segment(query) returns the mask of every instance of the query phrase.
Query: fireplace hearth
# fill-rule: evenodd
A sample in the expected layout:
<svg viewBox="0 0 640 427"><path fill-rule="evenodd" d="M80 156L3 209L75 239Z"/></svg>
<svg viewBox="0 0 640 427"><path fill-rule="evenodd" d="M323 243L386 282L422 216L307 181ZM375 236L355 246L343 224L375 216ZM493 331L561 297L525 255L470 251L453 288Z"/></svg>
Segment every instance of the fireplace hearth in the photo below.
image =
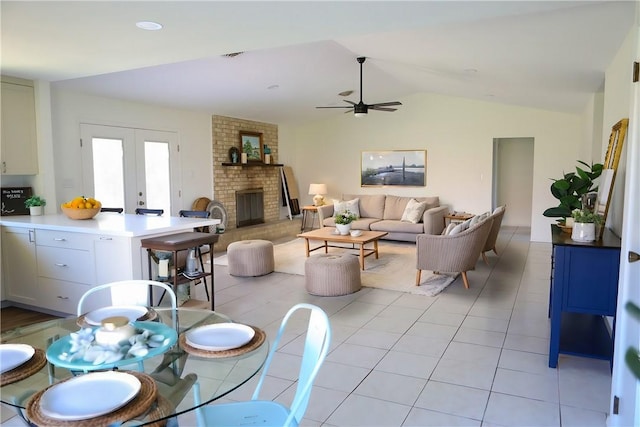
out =
<svg viewBox="0 0 640 427"><path fill-rule="evenodd" d="M237 228L264 223L264 207L263 196L264 192L262 188L256 188L236 191L236 226Z"/></svg>

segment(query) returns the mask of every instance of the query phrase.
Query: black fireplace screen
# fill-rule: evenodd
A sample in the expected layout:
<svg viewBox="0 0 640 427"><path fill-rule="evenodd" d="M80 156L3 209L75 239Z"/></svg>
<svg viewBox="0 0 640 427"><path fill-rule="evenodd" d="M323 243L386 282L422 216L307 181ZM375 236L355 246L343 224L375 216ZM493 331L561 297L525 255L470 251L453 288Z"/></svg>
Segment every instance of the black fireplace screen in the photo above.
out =
<svg viewBox="0 0 640 427"><path fill-rule="evenodd" d="M237 228L251 225L264 223L263 189L261 187L256 189L251 189L236 191L236 226Z"/></svg>

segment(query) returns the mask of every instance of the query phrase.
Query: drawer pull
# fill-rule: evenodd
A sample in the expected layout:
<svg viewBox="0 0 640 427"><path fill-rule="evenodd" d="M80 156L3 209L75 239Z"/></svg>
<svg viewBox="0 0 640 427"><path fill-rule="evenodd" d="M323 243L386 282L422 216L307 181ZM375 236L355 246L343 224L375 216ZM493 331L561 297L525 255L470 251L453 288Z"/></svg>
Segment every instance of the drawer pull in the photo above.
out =
<svg viewBox="0 0 640 427"><path fill-rule="evenodd" d="M64 238L55 238L52 240L57 241L64 242L67 240Z"/></svg>
<svg viewBox="0 0 640 427"><path fill-rule="evenodd" d="M69 265L62 263L56 263L54 264L58 267L66 267Z"/></svg>
<svg viewBox="0 0 640 427"><path fill-rule="evenodd" d="M58 295L57 298L60 299L65 300L69 300L69 297L61 296Z"/></svg>
<svg viewBox="0 0 640 427"><path fill-rule="evenodd" d="M106 240L110 241L114 239L110 237L100 237L99 240Z"/></svg>

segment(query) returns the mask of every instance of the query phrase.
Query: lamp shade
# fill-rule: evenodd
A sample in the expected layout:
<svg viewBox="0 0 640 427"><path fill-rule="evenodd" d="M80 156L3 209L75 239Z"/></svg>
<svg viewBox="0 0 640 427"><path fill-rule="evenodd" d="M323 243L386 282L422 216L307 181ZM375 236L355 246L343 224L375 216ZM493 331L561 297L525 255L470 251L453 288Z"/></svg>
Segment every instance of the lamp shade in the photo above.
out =
<svg viewBox="0 0 640 427"><path fill-rule="evenodd" d="M311 195L318 195L316 194L322 195L327 194L327 189L325 184L310 183L308 194Z"/></svg>
<svg viewBox="0 0 640 427"><path fill-rule="evenodd" d="M314 203L314 206L320 206L324 205L324 200L323 195L327 193L327 189L325 184L311 183L309 187L309 194L314 195L313 199Z"/></svg>

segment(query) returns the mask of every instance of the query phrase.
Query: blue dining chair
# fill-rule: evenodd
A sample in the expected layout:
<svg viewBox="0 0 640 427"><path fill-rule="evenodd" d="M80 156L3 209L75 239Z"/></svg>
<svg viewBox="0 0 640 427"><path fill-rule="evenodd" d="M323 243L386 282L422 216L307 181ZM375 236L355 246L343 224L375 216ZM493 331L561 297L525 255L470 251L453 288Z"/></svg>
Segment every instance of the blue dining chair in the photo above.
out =
<svg viewBox="0 0 640 427"><path fill-rule="evenodd" d="M289 310L283 319L275 339L271 347L259 380L252 397L250 401L203 406L196 409L198 425L202 427L223 426L227 427L236 426L258 425L263 426L298 426L305 413L308 405L313 383L327 355L331 339L331 329L329 320L325 312L320 308L310 304L302 303L294 306ZM310 310L304 348L298 378L298 382L295 395L289 407L274 401L259 400L259 395L266 376L288 322L292 315L301 310ZM194 395L196 406L200 404L199 384L197 382L194 386Z"/></svg>

